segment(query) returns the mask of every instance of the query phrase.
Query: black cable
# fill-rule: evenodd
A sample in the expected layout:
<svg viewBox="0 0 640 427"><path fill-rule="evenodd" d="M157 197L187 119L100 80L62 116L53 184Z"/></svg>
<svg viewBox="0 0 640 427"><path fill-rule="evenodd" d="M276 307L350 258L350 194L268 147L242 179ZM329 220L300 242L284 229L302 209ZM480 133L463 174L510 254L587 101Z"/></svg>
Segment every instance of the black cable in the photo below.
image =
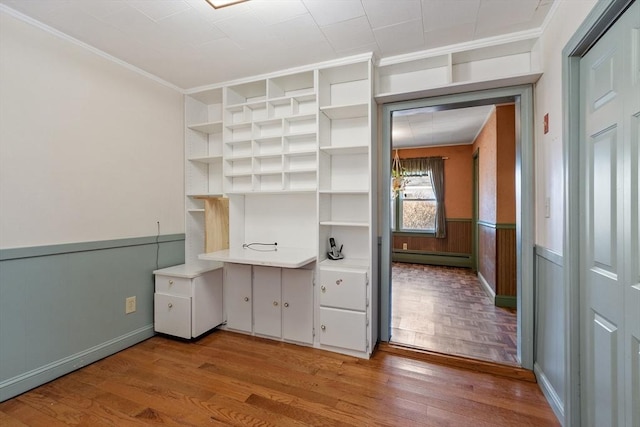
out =
<svg viewBox="0 0 640 427"><path fill-rule="evenodd" d="M159 268L159 248L160 250L159 243L160 227L160 223L161 222L157 221L157 226L156 245L156 270L160 269Z"/></svg>
<svg viewBox="0 0 640 427"><path fill-rule="evenodd" d="M251 242L253 243L246 244L246 243L242 245L243 248L250 249L255 251L268 252L273 251L277 251L277 242L273 243L272 243ZM251 247L253 246L274 246L274 248L270 249L258 249Z"/></svg>

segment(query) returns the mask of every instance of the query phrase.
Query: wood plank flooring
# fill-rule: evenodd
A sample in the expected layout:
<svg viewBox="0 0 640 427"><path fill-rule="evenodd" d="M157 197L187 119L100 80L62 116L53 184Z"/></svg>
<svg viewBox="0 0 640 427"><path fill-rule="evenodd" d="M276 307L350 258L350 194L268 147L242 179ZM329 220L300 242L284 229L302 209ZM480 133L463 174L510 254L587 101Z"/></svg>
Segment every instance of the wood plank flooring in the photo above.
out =
<svg viewBox="0 0 640 427"><path fill-rule="evenodd" d="M483 289L476 275L469 269L393 262L392 267L392 333L391 342L436 352L460 356L511 365L518 365L517 354L517 323L515 310L496 307Z"/></svg>
<svg viewBox="0 0 640 427"><path fill-rule="evenodd" d="M0 404L0 423L3 427L16 426L192 426L472 426L555 426L559 425L537 384L429 363L378 350L369 361L310 348L222 331L216 331L195 342L184 342L158 336Z"/></svg>

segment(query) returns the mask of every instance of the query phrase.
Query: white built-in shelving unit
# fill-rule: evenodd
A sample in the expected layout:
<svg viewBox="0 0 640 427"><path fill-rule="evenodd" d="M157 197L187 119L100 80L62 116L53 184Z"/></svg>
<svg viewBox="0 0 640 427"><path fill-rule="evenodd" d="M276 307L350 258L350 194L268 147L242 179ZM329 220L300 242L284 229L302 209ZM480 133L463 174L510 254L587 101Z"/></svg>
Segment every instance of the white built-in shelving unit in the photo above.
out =
<svg viewBox="0 0 640 427"><path fill-rule="evenodd" d="M281 246L307 248L317 253L317 261L300 269L229 265L225 274L225 327L231 330L295 342L364 357L369 357L375 339L371 319L371 264L375 245L372 194L376 187L372 172L376 151L372 134L372 55L361 56L254 79L240 80L216 87L192 92L185 96L185 120L187 257L195 259L203 251L204 219L204 197L225 197L229 198L229 235L230 249L253 241L276 242ZM322 271L345 272L349 281L356 277L357 285L366 293L349 296L361 299L337 305L339 288L321 285ZM344 247L345 259L338 261L326 260L330 236ZM357 344L348 343L355 332Z"/></svg>
<svg viewBox="0 0 640 427"><path fill-rule="evenodd" d="M319 271L316 292L317 322L320 348L356 355L370 355L377 336L377 331L371 319L377 307L372 291L371 274L374 263L374 254L376 228L375 213L377 209L373 203L376 184L372 170L376 162L377 149L373 135L373 71L371 61L358 61L348 64L343 64L319 69L319 175L318 179ZM328 238L334 238L338 246L343 246L344 259L335 261L327 258Z"/></svg>
<svg viewBox="0 0 640 427"><path fill-rule="evenodd" d="M245 242L277 242L279 247L310 249L317 254L317 261L298 269L235 264L225 266L224 301L225 327L234 331L289 341L361 357L369 357L378 337L377 264L377 184L376 101L383 102L515 84L533 83L540 75L537 37L522 35L500 43L474 43L445 50L423 52L379 60L374 69L372 54L362 55L191 91L185 97L186 258L193 261L204 251L205 205L203 198L228 197L230 249L241 248ZM330 237L343 247L344 259L334 261L327 258Z"/></svg>
<svg viewBox="0 0 640 427"><path fill-rule="evenodd" d="M391 57L381 59L376 67L375 96L377 100L388 102L406 98L407 94L421 94L418 96L429 96L455 92L482 89L492 86L491 81L500 86L533 83L541 76L541 68L538 39L536 35L523 34L508 40L496 41L479 41L446 48Z"/></svg>

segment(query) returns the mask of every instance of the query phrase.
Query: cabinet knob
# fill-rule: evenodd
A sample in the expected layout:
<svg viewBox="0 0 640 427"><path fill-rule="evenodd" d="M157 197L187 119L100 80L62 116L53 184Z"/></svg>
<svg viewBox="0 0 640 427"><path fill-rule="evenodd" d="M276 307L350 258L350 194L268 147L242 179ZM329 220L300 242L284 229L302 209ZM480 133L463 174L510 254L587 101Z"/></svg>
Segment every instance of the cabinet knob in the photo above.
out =
<svg viewBox="0 0 640 427"><path fill-rule="evenodd" d="M173 306L173 304L172 303L168 303L168 308L172 308Z"/></svg>
<svg viewBox="0 0 640 427"><path fill-rule="evenodd" d="M289 307L289 303L287 302L285 302L284 305L284 307Z"/></svg>
<svg viewBox="0 0 640 427"><path fill-rule="evenodd" d="M326 326L325 325L321 325L321 330L324 331L326 330Z"/></svg>
<svg viewBox="0 0 640 427"><path fill-rule="evenodd" d="M249 297L244 297L244 301L247 302L249 301Z"/></svg>
<svg viewBox="0 0 640 427"><path fill-rule="evenodd" d="M337 281L336 279L336 285L340 285L341 284L343 280L342 279L338 279Z"/></svg>
<svg viewBox="0 0 640 427"><path fill-rule="evenodd" d="M278 306L278 302L276 301L274 301L273 304L273 306Z"/></svg>
<svg viewBox="0 0 640 427"><path fill-rule="evenodd" d="M321 287L321 290L323 293L326 292L326 288L323 284Z"/></svg>
<svg viewBox="0 0 640 427"><path fill-rule="evenodd" d="M173 280L169 280L168 284L169 282L169 285L173 285L174 283L174 281Z"/></svg>

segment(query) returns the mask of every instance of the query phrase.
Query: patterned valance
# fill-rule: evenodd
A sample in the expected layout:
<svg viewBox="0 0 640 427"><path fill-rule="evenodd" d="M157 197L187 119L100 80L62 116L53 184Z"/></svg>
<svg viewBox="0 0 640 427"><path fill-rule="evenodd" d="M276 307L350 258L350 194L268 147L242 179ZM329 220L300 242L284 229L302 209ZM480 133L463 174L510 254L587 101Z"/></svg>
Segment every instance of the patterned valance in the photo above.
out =
<svg viewBox="0 0 640 427"><path fill-rule="evenodd" d="M423 176L428 175L433 161L442 158L438 157L422 157L420 158L408 158L400 160L402 169L402 176Z"/></svg>

